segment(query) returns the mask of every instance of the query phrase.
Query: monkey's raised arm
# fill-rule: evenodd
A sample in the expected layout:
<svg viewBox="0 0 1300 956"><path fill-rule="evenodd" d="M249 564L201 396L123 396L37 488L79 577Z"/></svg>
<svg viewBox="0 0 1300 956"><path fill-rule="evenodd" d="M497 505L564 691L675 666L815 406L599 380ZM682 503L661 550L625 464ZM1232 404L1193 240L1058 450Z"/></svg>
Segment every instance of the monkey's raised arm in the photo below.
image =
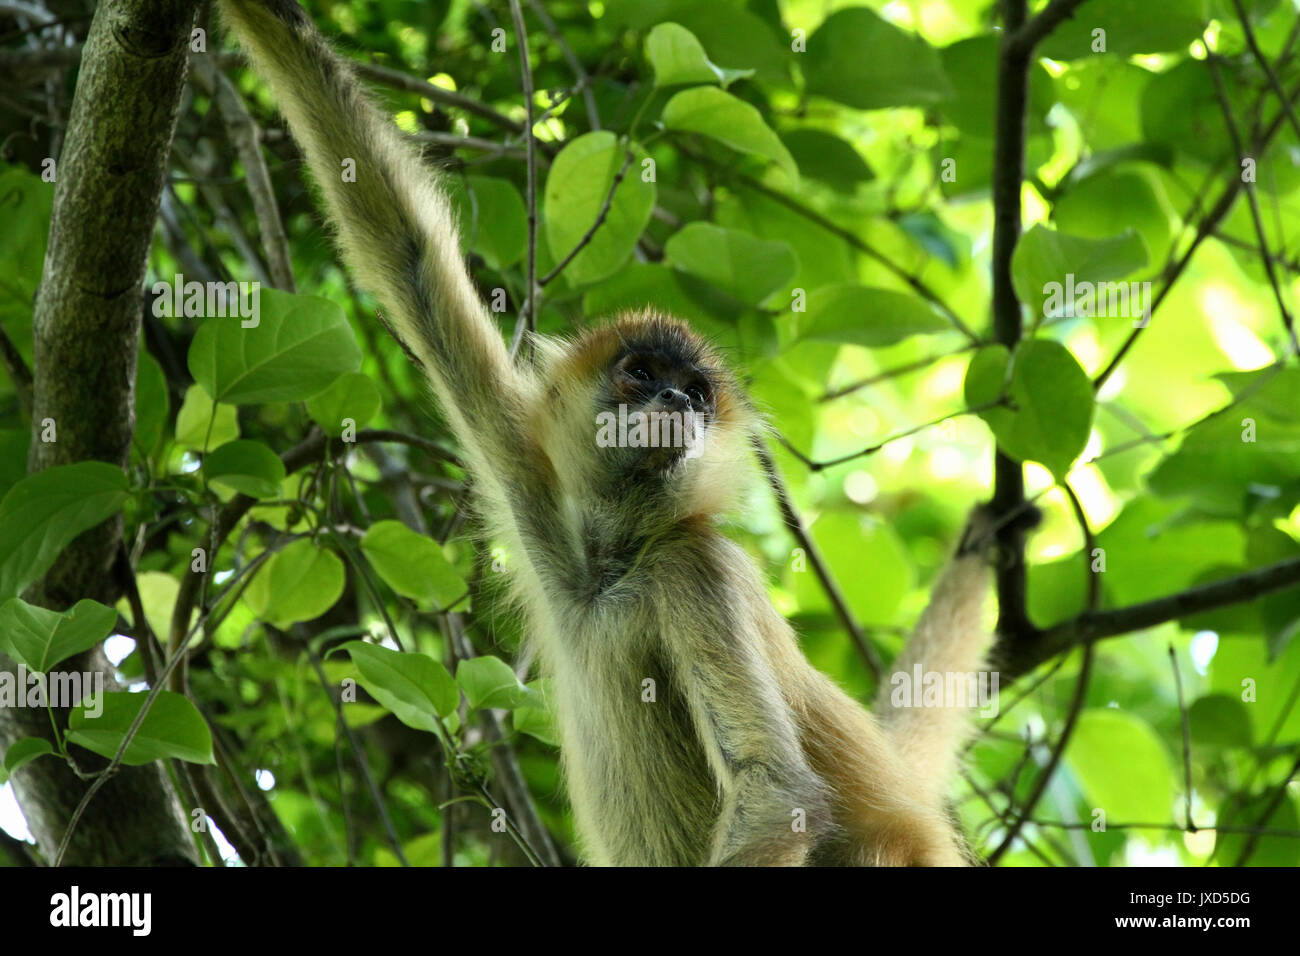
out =
<svg viewBox="0 0 1300 956"><path fill-rule="evenodd" d="M470 280L460 249L451 206L436 177L388 119L371 102L349 62L335 52L295 0L221 0L221 9L258 72L266 78L324 196L345 262L361 285L378 297L394 330L423 365L474 476L478 495L496 529L516 540L538 570L571 566L573 551L565 535L556 531L554 471L529 428L530 378L513 367L499 331Z"/></svg>
<svg viewBox="0 0 1300 956"><path fill-rule="evenodd" d="M257 71L268 81L322 191L347 264L362 286L377 295L398 335L424 365L453 428L466 450L480 452L495 466L518 455L518 408L526 384L511 364L499 332L473 286L460 253L452 210L434 175L390 121L373 106L348 61L333 51L295 0L222 0L221 7Z"/></svg>

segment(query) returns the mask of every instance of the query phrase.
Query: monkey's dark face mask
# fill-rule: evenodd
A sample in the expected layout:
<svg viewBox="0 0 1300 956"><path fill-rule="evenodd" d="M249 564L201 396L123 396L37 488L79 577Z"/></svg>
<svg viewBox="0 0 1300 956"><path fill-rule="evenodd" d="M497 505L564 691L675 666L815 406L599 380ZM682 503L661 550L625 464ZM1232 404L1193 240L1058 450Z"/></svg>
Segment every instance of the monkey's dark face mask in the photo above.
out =
<svg viewBox="0 0 1300 956"><path fill-rule="evenodd" d="M618 469L628 475L669 476L702 454L707 433L716 416L715 393L712 373L684 356L663 348L628 346L621 350L609 367L607 380L598 398L597 445L616 461Z"/></svg>

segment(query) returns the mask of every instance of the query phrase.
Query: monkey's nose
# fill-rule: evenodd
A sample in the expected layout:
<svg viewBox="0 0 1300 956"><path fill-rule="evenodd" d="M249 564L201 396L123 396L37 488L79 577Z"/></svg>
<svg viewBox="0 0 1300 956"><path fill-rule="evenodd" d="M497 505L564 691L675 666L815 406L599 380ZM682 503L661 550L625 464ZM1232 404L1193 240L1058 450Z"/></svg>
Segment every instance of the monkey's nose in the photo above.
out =
<svg viewBox="0 0 1300 956"><path fill-rule="evenodd" d="M683 411L691 407L690 399L682 392L673 388L666 388L659 393L658 399L663 406L672 411Z"/></svg>

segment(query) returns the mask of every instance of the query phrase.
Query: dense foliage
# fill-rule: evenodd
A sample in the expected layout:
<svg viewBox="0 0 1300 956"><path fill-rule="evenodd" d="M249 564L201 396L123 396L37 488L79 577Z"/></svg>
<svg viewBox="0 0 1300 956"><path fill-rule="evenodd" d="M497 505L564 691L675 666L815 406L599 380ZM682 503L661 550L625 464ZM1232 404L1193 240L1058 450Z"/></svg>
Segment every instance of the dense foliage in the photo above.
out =
<svg viewBox="0 0 1300 956"><path fill-rule="evenodd" d="M1246 0L1247 32L1233 0L1089 0L1042 41L1029 67L1021 237L1009 264L1024 331L995 336L991 310L1001 17L988 0L924 0L856 5L805 0L561 0L524 7L535 91L538 328L557 334L646 303L688 319L722 347L773 422L773 456L811 542L793 538L772 487L758 470L735 536L767 566L773 600L795 625L808 658L865 701L877 682L870 663L896 653L972 503L992 493L994 445L1025 465L1026 495L1044 514L1027 547L1029 627L1066 636L1058 651L1004 673L999 717L983 721L954 801L977 849L1005 864L1300 863L1295 774L1300 745L1300 585L1114 633L1088 653L1068 629L1087 611L1128 607L1300 556L1300 369L1289 324L1300 268L1300 128L1277 94L1300 79L1296 12L1287 0ZM267 87L237 61L220 60L262 133L298 292L283 290L225 117L204 82L187 86L149 266L130 473L92 461L24 476L29 441L42 439L10 380L0 387L0 649L37 671L104 641L135 690L93 722L73 711L66 743L13 742L0 773L35 773L65 745L117 754L150 686L164 687L165 648L195 642L121 755L127 764L164 758L246 862L484 864L546 858L528 803L566 861L575 859L543 684L520 658L519 622L491 602L512 558L465 520L466 480L417 369L383 330L375 302L344 275ZM519 49L506 3L376 1L307 4L320 27L363 63L385 109L442 169L457 202L473 274L511 339L528 285L528 184ZM0 183L0 321L18 353L30 357L32 305L44 255L53 185L40 177L49 133L11 137ZM77 534L121 512L135 581L114 612L89 600L59 614L18 598ZM262 283L256 329L187 301L176 278Z"/></svg>

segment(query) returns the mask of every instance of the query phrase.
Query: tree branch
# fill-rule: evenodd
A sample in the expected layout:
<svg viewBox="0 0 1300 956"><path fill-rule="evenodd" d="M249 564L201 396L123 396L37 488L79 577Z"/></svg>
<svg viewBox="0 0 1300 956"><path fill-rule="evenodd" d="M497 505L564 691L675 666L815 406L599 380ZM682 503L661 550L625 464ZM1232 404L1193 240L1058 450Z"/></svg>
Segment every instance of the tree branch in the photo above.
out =
<svg viewBox="0 0 1300 956"><path fill-rule="evenodd" d="M1032 46L1015 41L1024 24L1027 10L1026 0L1003 0L1003 37L998 61L992 194L994 225L992 255L992 303L994 340L1013 351L1022 335L1021 306L1013 286L1011 270L1012 257L1022 230L1021 193L1023 178L1029 74ZM999 641L1019 643L1032 628L1027 615L1027 575L1024 554L1025 531L1022 522L1006 520L998 528L998 561L996 580L999 608ZM994 466L995 476L992 508L994 516L1001 519L1018 511L1024 503L1023 465L996 449Z"/></svg>
<svg viewBox="0 0 1300 956"><path fill-rule="evenodd" d="M259 127L245 107L238 93L227 77L219 71L211 57L195 57L193 61L196 75L212 97L225 125L228 139L234 147L244 169L246 183L253 206L272 279L278 288L291 292L296 291L288 242L267 167L260 149L261 133Z"/></svg>
<svg viewBox="0 0 1300 956"><path fill-rule="evenodd" d="M1300 583L1300 557L1286 560L1146 602L1110 610L1084 612L1072 619L1042 630L1021 646L1008 648L1001 657L1003 673L1010 678L1021 676L1056 655L1091 640L1126 634L1205 611L1251 600Z"/></svg>
<svg viewBox="0 0 1300 956"><path fill-rule="evenodd" d="M1008 46L1018 54L1031 55L1036 46L1067 19L1072 18L1075 12L1086 0L1051 0L1047 7L1028 22L1020 26L1008 39Z"/></svg>
<svg viewBox="0 0 1300 956"><path fill-rule="evenodd" d="M79 71L64 145L58 160L48 247L33 320L33 438L27 467L33 472L52 466L91 460L126 466L134 424L134 384L145 270L184 78L194 4L188 0L104 0L95 10ZM63 851L69 861L84 864L195 863L196 850L160 763L102 778L103 796ZM63 553L29 598L58 610L86 597L114 604L119 581L112 571L121 544L121 517L80 535ZM66 763L40 760L13 778L18 800L46 859L53 860L76 808L82 786ZM0 708L0 747L18 737L52 732L47 718L43 729L30 726L23 708ZM107 687L116 685L106 661L82 658L69 667L103 673ZM47 419L57 427L57 441L41 440Z"/></svg>

